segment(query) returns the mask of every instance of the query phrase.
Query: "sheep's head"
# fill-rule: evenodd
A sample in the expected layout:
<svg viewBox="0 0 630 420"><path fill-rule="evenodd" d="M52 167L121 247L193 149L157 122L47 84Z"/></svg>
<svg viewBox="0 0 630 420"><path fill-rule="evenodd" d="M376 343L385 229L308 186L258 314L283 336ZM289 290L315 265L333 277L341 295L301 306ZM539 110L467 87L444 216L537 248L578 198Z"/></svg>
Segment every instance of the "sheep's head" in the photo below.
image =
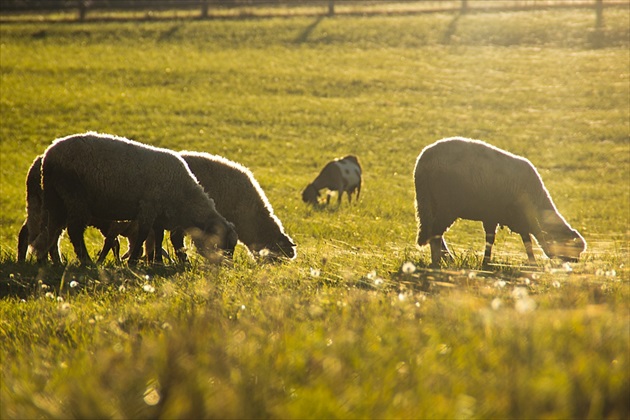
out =
<svg viewBox="0 0 630 420"><path fill-rule="evenodd" d="M546 239L545 253L551 258L557 258L567 262L577 262L580 256L586 250L586 243L582 236L576 231L570 228L568 231L558 232L547 232Z"/></svg>
<svg viewBox="0 0 630 420"><path fill-rule="evenodd" d="M302 193L302 198L305 203L313 204L314 205L318 204L319 192L312 184L309 184Z"/></svg>
<svg viewBox="0 0 630 420"><path fill-rule="evenodd" d="M259 257L266 261L275 262L280 262L287 259L293 259L296 255L296 246L292 239L285 234L281 234L281 236L276 240L270 243L264 245L260 244L255 244L251 246L252 251Z"/></svg>
<svg viewBox="0 0 630 420"><path fill-rule="evenodd" d="M238 237L233 224L224 219L220 219L208 227L203 229L192 229L188 231L191 236L197 250L201 255L213 262L220 262L224 256L232 258L234 250L238 241Z"/></svg>

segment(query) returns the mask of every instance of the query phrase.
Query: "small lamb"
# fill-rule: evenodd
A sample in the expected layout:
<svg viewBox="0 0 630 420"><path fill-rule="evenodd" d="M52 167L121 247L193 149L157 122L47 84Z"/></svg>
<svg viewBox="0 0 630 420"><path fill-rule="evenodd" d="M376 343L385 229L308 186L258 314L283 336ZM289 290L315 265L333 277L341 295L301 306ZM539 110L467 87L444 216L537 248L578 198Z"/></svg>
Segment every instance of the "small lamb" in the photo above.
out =
<svg viewBox="0 0 630 420"><path fill-rule="evenodd" d="M356 198L358 201L360 195L362 180L362 169L356 156L349 155L342 158L334 160L326 164L314 181L307 186L302 194L302 198L305 203L309 203L316 206L319 202L320 190L326 188L332 191L338 191L338 205L341 204L343 192L347 192L349 204L352 200L352 194L357 191ZM326 203L328 205L330 201L330 194L327 194Z"/></svg>
<svg viewBox="0 0 630 420"><path fill-rule="evenodd" d="M417 246L430 244L433 267L439 266L440 258L452 258L443 238L444 232L459 218L482 221L486 236L486 246L483 261L485 267L489 263L496 230L500 226L505 226L522 236L530 264L535 262L530 235L535 237L548 257L576 262L586 247L586 243L581 235L569 225L557 210L535 167L526 159L495 147L481 141L455 137L441 140L424 148L417 159L414 174L418 227Z"/></svg>
<svg viewBox="0 0 630 420"><path fill-rule="evenodd" d="M36 239L31 243L36 255L40 261L44 259L65 226L78 258L83 263L91 262L83 237L84 229L93 218L115 221L135 220L138 224L138 241L130 252L129 263L136 263L142 250L142 244L152 228L156 233L156 241L162 242L157 233L165 230L182 229L193 232L198 250L209 259L217 257L221 250L231 253L237 243L237 235L232 225L218 213L213 202L206 194L181 157L175 152L150 146L120 137L90 132L83 134L78 134L55 140L43 154L41 183L43 192L42 217L43 224Z"/></svg>

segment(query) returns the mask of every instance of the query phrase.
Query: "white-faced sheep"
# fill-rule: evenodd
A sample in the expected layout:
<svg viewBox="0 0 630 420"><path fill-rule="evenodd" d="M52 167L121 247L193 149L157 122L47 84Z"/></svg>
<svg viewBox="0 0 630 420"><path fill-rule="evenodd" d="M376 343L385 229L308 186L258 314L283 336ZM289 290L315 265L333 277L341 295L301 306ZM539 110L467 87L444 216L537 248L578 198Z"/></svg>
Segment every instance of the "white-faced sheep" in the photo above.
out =
<svg viewBox="0 0 630 420"><path fill-rule="evenodd" d="M483 262L485 266L489 263L497 226L506 226L522 237L530 263L535 263L532 247L531 236L535 237L548 257L571 261L576 261L587 246L580 234L572 228L558 212L536 169L528 160L492 146L481 141L459 138L447 138L428 146L417 157L414 173L418 227L417 245L421 246L430 243L432 266L438 266L441 258L452 258L443 238L443 234L457 218L482 221L486 236L486 245Z"/></svg>
<svg viewBox="0 0 630 420"><path fill-rule="evenodd" d="M282 223L275 215L273 209L261 187L249 169L237 163L222 157L205 153L184 151L179 153L205 191L215 202L217 210L229 221L234 224L239 240L255 255L262 254L261 251L266 250L269 258L294 258L296 254L296 246L292 239L285 233ZM184 236L181 230L171 231L171 240L180 259L186 259L183 250L184 244L183 240ZM153 248L148 244L147 249Z"/></svg>
<svg viewBox="0 0 630 420"><path fill-rule="evenodd" d="M33 162L27 174L26 185L26 203L27 217L20 230L18 237L18 247L17 258L18 262L25 261L28 250L28 246L37 238L43 227L42 215L43 201L43 191L41 185L41 165L43 156L39 155ZM111 222L111 221L94 218L90 220L89 225L98 228L104 236L111 238L106 244L99 257L99 262L103 261L107 253L112 250L116 259L120 262L120 246L117 236L125 234L124 226L130 222ZM57 237L57 239L53 240L49 252L51 260L56 263L61 263Z"/></svg>
<svg viewBox="0 0 630 420"><path fill-rule="evenodd" d="M181 157L174 152L146 145L116 136L93 133L71 135L57 140L45 151L42 163L43 213L44 227L32 245L39 259L43 259L65 225L79 260L84 263L91 261L83 237L84 230L92 218L108 220L133 220L138 222L138 241L130 251L130 264L138 260L143 243L151 229L160 232L177 229L195 231L197 249L209 258L217 255L217 248L232 253L237 241L237 236L231 224L217 212L214 203L205 193Z"/></svg>
<svg viewBox="0 0 630 420"><path fill-rule="evenodd" d="M352 194L357 191L356 199L358 200L360 194L362 182L362 171L357 156L349 155L343 158L334 160L326 164L314 181L307 186L301 195L304 202L315 205L319 203L320 190L326 188L332 191L338 191L338 204L341 204L343 192L347 192L349 202L352 202ZM326 204L330 203L330 194L327 195Z"/></svg>

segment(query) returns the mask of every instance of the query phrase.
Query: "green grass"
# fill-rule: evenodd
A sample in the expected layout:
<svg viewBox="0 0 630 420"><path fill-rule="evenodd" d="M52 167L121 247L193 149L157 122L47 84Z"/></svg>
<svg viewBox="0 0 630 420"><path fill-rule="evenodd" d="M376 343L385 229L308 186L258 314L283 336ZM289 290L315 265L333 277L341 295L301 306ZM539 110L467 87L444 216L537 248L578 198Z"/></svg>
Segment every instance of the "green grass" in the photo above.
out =
<svg viewBox="0 0 630 420"><path fill-rule="evenodd" d="M264 20L77 23L13 23L0 26L0 293L0 352L1 360L0 417L114 417L311 417L627 417L629 413L629 219L630 197L628 9L605 9L605 28L594 32L594 14L588 10L453 15L268 19ZM216 267L194 256L190 267L119 267L110 259L103 267L45 266L15 263L16 236L24 217L24 181L29 164L54 138L88 130L117 134L162 147L213 152L247 165L258 179L289 234L298 242L298 259L281 265L256 264L240 249L232 264ZM419 150L437 139L456 135L479 138L529 158L538 168L562 215L585 236L589 246L581 262L566 267L539 255L539 267L527 267L525 251L517 236L501 231L496 240L493 271L480 271L484 237L479 223L458 221L446 235L457 256L453 266L430 271L429 249L416 249L412 169ZM359 204L317 211L302 204L300 192L329 158L356 153L364 168L364 186ZM96 253L103 238L89 230L87 247ZM65 237L61 249L72 262L75 254ZM418 268L411 274L402 269L409 260Z"/></svg>

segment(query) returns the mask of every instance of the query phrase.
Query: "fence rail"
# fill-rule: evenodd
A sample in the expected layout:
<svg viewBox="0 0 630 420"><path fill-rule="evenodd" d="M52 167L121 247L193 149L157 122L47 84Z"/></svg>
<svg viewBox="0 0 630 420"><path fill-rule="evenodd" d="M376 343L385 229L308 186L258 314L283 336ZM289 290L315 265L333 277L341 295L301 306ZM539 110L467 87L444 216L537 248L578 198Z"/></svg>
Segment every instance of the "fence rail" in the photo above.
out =
<svg viewBox="0 0 630 420"><path fill-rule="evenodd" d="M146 17L152 13L185 11L201 18L208 18L225 16L226 11L236 12L235 16L280 14L281 10L290 11L293 15L298 8L309 9L305 13L311 14L388 13L470 12L500 10L530 10L546 8L564 8L589 7L595 10L598 22L602 21L604 7L621 6L630 7L630 0L452 0L1 0L0 5L0 15L13 15L25 13L48 13L55 12L76 13L78 20L85 20L92 16L96 17L108 12L144 12ZM275 13L264 12L263 9L274 9Z"/></svg>

